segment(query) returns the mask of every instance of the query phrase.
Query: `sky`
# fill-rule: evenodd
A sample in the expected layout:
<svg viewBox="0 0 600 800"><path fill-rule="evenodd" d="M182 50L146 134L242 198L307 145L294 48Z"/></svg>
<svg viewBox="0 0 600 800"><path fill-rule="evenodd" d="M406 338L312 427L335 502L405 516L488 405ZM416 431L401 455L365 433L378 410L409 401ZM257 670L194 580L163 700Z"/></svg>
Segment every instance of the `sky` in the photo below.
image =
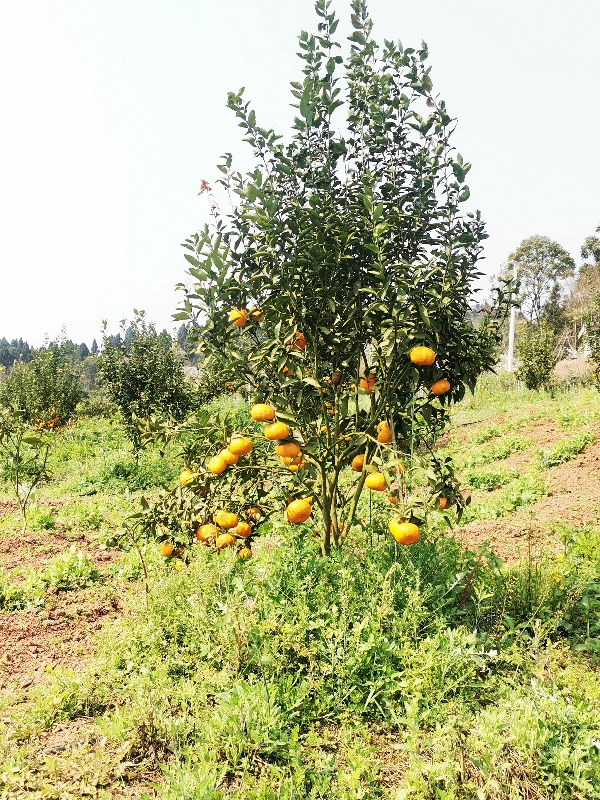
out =
<svg viewBox="0 0 600 800"><path fill-rule="evenodd" d="M296 35L315 28L313 0L0 0L0 337L23 338L36 347L65 330L74 341L100 340L102 320L115 332L120 320L143 308L159 328L175 329L171 317L179 303L174 284L186 278L181 243L208 220L206 200L198 194L201 179L216 181L216 164L223 152L232 152L238 169L251 168L251 151L226 104L227 92L244 86L261 126L288 133L293 116L288 84L301 74ZM489 230L482 270L494 275L523 238L539 234L556 240L578 260L582 241L600 225L600 49L597 42L600 19L599 0L504 0L500 3L457 0L369 0L375 39L400 39L405 46L429 45L433 84L458 122L453 144L473 166L468 178L471 194L467 209L480 208ZM349 29L349 0L334 0L344 47Z"/></svg>

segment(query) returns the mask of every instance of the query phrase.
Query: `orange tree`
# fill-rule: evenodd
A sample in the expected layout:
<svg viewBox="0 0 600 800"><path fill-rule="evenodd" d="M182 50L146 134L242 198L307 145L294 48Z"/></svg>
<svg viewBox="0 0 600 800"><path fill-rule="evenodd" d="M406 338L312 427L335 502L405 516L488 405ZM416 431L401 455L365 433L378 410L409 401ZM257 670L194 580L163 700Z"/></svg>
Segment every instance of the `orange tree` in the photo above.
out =
<svg viewBox="0 0 600 800"><path fill-rule="evenodd" d="M495 362L500 327L512 299L506 286L499 290L491 310L477 328L471 323L469 301L485 234L480 213L461 213L461 204L470 197L465 178L470 167L449 144L455 124L442 101L433 93L425 43L418 51L387 41L381 49L372 38L365 1L353 0L350 56L344 61L333 37L338 24L327 0L317 0L318 33L299 35L304 79L292 85L297 111L290 143L258 125L255 112L243 98L243 90L229 95L229 103L256 157L256 169L245 176L233 170L231 154L223 159L220 182L234 202L226 217L210 197L214 222L185 242L192 281L179 287L186 293L176 319L193 321L205 364L224 359L223 380L275 410L277 420L285 424L279 444L295 443L301 452L283 489L285 503L313 495L322 523L322 550L326 554L348 535L363 487L388 492L399 518L390 530L398 542L414 541L414 524L425 518L427 502L443 506L462 501L449 463L441 463L430 448L431 440L444 425L449 404L460 399ZM429 501L415 500L413 486L429 484ZM344 134L336 133L333 119L338 118ZM355 480L346 479L352 463ZM408 533L396 527L407 523Z"/></svg>

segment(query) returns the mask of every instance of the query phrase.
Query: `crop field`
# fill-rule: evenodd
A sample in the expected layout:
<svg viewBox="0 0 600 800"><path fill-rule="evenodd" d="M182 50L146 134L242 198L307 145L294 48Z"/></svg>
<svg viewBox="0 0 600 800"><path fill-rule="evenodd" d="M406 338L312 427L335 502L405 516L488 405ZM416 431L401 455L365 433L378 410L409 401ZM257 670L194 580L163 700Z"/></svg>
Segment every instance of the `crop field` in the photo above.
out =
<svg viewBox="0 0 600 800"><path fill-rule="evenodd" d="M508 378L485 375L476 390L453 408L451 426L438 443L438 452L453 457L464 494L472 496L459 523L453 513L435 515L417 545L398 547L387 531L391 508L380 492L361 496L353 540L324 559L310 522L290 526L280 514L255 541L251 560L195 545L188 562L162 556L155 541L131 536L126 520L147 499L176 484L183 462L175 445L149 446L136 459L117 416L80 416L71 426L54 432L47 480L39 486L28 508L25 533L8 481L0 492L0 798L134 798L260 800L315 798L414 800L529 798L600 799L600 686L597 678L600 653L600 402L597 389L580 387L550 394L519 389ZM249 423L247 402L231 397L213 400L210 409L231 411L240 425Z"/></svg>

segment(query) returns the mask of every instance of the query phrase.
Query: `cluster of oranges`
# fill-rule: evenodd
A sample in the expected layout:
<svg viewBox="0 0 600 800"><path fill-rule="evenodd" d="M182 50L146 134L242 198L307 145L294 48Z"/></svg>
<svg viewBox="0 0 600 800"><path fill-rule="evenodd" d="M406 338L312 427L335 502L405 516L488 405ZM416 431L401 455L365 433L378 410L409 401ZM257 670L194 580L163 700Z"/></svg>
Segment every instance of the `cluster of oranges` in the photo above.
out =
<svg viewBox="0 0 600 800"><path fill-rule="evenodd" d="M36 430L46 429L51 430L55 428L60 422L60 417L56 416L49 420L40 422L34 426Z"/></svg>
<svg viewBox="0 0 600 800"><path fill-rule="evenodd" d="M410 351L409 356L412 363L418 366L431 366L435 362L436 354L432 349L426 346L417 346ZM439 396L445 394L450 390L451 386L448 380L444 378L436 381L430 386L430 392L435 396Z"/></svg>
<svg viewBox="0 0 600 800"><path fill-rule="evenodd" d="M258 403L251 408L250 414L253 420L267 423L264 428L265 438L269 441L275 442L275 453L282 459L282 463L293 472L298 472L306 467L306 463L300 447L297 442L290 439L289 427L285 422L275 420L276 413L274 408L268 404ZM310 516L312 512L311 501L304 499L295 499L287 506L286 513L288 521L295 523L305 522Z"/></svg>

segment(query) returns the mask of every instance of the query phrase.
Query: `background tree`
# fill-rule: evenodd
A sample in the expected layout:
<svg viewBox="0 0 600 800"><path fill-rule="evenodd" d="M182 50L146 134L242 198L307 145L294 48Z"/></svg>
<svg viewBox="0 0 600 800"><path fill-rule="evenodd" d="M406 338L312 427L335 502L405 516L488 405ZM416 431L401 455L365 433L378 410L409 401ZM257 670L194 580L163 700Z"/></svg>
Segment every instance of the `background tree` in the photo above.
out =
<svg viewBox="0 0 600 800"><path fill-rule="evenodd" d="M444 423L447 402L460 399L482 371L493 367L506 298L493 307L476 329L470 320L469 301L485 234L480 213L461 214L460 205L470 197L465 178L471 166L449 145L454 124L443 101L433 95L426 44L417 51L386 41L381 50L371 37L372 25L363 0L352 1L351 54L345 66L346 105L336 72L343 61L333 37L338 24L327 0L318 0L315 7L319 19L317 35L300 34L303 80L292 85L297 109L292 140L285 146L274 131L260 127L241 90L228 96L230 105L258 161L249 177L233 171L230 154L220 167L223 186L237 201L229 216L222 216L211 200L216 223L185 242L194 283L175 319L205 321L198 343L207 362L223 358L238 387L251 387L256 400L269 400L277 409L277 419L289 423L293 440L301 444L305 458L297 472L277 480L284 500L314 494L322 516L323 553L346 537L368 475L379 472L383 485L396 492L401 515L423 519L411 495L417 452ZM359 454L365 465L349 489L340 484L342 470ZM435 363L417 368L408 353L419 344L435 350ZM336 133L331 116L345 104L347 137ZM391 444L383 446L376 427L384 421L391 430ZM403 461L409 462L408 479L396 480ZM441 401L430 389L442 379ZM452 490L432 475L438 492Z"/></svg>
<svg viewBox="0 0 600 800"><path fill-rule="evenodd" d="M517 373L518 378L522 380L527 388L531 390L536 390L542 387L551 388L552 373L558 360L558 355L556 347L556 336L554 331L545 320L537 322L524 322L519 327L516 339L516 348L520 363Z"/></svg>
<svg viewBox="0 0 600 800"><path fill-rule="evenodd" d="M102 381L109 395L121 412L130 439L137 454L141 446L141 440L136 418L145 418L157 413L168 415L180 421L189 409L191 400L191 390L186 384L183 368L183 356L166 332L158 334L153 324L146 321L144 312L134 311L135 316L129 328L125 329L126 322L122 323L122 336L108 336L105 322L103 334L103 349L99 359L99 370Z"/></svg>
<svg viewBox="0 0 600 800"><path fill-rule="evenodd" d="M26 421L52 427L62 424L72 416L83 394L80 382L80 368L74 361L72 349L66 341L49 343L35 353L32 361L28 363L19 362L14 364L8 380L0 387L0 399L9 407L22 413Z"/></svg>
<svg viewBox="0 0 600 800"><path fill-rule="evenodd" d="M544 307L552 294L560 293L560 282L574 274L575 262L568 252L557 243L547 237L535 236L522 241L518 248L509 256L505 272L507 276L512 275L515 264L520 287L518 298L523 315L530 321L538 322L541 318Z"/></svg>

